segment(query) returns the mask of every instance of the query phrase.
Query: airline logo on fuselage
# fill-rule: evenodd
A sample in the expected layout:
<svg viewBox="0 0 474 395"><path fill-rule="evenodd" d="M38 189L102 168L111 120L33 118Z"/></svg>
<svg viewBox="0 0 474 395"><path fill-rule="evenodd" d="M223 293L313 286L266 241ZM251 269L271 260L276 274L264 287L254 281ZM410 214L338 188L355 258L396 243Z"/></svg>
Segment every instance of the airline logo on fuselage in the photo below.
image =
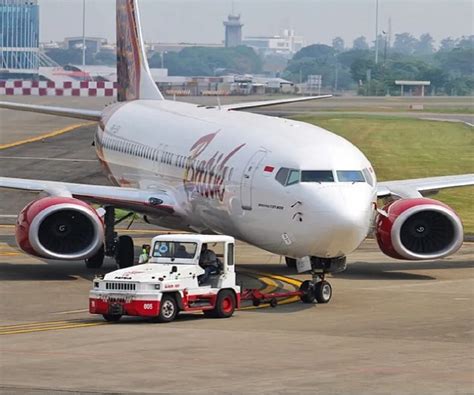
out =
<svg viewBox="0 0 474 395"><path fill-rule="evenodd" d="M242 148L246 145L245 143L238 146L226 154L217 150L209 159L200 159L201 156L208 147L219 131L216 132L206 135L202 137L194 143L190 149L190 154L186 163L183 181L186 190L190 194L195 192L205 197L216 199L223 201L225 192L225 180L229 175L233 168L227 165L228 161Z"/></svg>

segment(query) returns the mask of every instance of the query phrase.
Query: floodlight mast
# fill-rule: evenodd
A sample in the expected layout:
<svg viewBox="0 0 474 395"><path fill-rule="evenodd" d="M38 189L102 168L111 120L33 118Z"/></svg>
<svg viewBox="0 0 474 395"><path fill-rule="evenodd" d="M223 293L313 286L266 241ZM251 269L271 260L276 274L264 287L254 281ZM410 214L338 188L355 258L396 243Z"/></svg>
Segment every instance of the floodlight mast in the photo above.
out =
<svg viewBox="0 0 474 395"><path fill-rule="evenodd" d="M375 64L378 64L378 27L379 9L379 2L380 1L376 0L376 10L375 29Z"/></svg>

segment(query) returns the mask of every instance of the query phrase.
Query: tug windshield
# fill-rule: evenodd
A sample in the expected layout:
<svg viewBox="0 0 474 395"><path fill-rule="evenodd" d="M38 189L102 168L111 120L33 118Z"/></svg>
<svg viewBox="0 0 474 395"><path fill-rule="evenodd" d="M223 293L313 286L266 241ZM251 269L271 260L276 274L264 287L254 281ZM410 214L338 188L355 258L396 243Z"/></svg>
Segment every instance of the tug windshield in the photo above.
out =
<svg viewBox="0 0 474 395"><path fill-rule="evenodd" d="M159 241L154 244L153 253L152 257L159 258L164 258L173 259L177 258L182 259L192 259L195 257L197 248L197 243L187 242L160 241Z"/></svg>

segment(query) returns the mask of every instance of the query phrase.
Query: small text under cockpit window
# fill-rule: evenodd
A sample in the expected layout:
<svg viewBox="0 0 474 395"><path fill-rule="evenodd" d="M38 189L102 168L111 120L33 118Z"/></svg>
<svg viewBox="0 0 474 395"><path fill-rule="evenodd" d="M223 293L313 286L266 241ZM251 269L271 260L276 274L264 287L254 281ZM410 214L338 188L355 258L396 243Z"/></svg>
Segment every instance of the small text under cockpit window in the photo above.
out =
<svg viewBox="0 0 474 395"><path fill-rule="evenodd" d="M301 182L334 182L334 175L332 171L330 170L305 170L301 172Z"/></svg>
<svg viewBox="0 0 474 395"><path fill-rule="evenodd" d="M349 170L346 170L342 171L337 171L337 175L339 183L340 182L364 182L366 181L362 172L362 171Z"/></svg>

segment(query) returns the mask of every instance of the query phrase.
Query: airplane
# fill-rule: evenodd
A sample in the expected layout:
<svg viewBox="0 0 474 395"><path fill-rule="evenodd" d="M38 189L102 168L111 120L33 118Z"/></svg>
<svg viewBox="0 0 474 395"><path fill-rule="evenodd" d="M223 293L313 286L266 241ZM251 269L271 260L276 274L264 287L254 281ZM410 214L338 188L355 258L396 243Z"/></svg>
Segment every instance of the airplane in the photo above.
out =
<svg viewBox="0 0 474 395"><path fill-rule="evenodd" d="M133 266L134 248L131 237L115 233L115 208L141 214L146 222L167 228L193 232L225 234L284 257L288 266L293 268L300 262L310 262L314 283L325 283L324 274L344 270L346 257L358 247L373 229L381 251L394 258L409 260L437 259L453 254L462 246L463 226L455 211L441 202L425 197L444 188L474 185L474 174L378 182L372 165L361 151L345 139L319 127L298 121L242 112L247 109L331 97L326 95L214 106L205 106L165 100L151 77L144 48L137 0L116 0L118 101L101 111L1 102L0 107L95 121L99 124L93 139L98 158L113 186L104 186L0 177L0 187L40 192L47 195L28 204L19 214L16 226L16 243L25 252L44 259L84 260L89 268L100 268L106 256L115 257L118 267ZM388 202L383 208L376 205L379 198L386 198ZM103 207L97 210L92 203Z"/></svg>

